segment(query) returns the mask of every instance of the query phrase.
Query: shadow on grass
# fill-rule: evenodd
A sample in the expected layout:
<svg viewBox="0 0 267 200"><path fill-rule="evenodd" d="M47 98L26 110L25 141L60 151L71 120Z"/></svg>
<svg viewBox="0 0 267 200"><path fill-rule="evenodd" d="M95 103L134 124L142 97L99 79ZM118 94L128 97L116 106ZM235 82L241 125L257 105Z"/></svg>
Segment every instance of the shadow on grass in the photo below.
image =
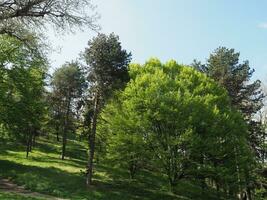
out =
<svg viewBox="0 0 267 200"><path fill-rule="evenodd" d="M165 191L161 190L161 186L165 185L165 181L159 176L153 175L151 173L145 172L138 174L135 180L130 180L127 171L119 168L113 168L110 163L106 163L103 165L96 165L96 171L94 184L89 190L85 185L85 177L80 173L71 173L52 166L55 165L62 165L77 168L83 168L86 164L86 151L84 146L74 141L69 141L67 148L67 154L70 158L63 161L55 157L56 153L60 155L60 144L55 141L50 141L44 138L40 138L37 142L32 154L27 161L28 165L24 165L24 159L16 160L16 154L10 154L9 150L16 152L24 152L25 150L24 146L18 143L0 143L0 154L8 157L11 156L14 162L6 160L0 160L0 177L10 177L12 180L20 185L24 185L27 189L50 195L72 199L97 200L122 200L126 199L129 200L134 199L138 200L159 199L169 200L174 199L184 199L170 194ZM36 161L41 164L37 166L31 166L31 161L36 165ZM34 154L35 151L39 151L47 155ZM110 178L107 179L101 175L101 172Z"/></svg>
<svg viewBox="0 0 267 200"><path fill-rule="evenodd" d="M86 160L87 154L86 150L84 146L78 143L71 140L67 140L66 150L66 154L65 156L70 158L82 160ZM61 147L62 143L55 140L52 140L52 141L45 138L38 138L38 140L35 148L42 152L49 153L55 153L59 155L60 157L61 153Z"/></svg>
<svg viewBox="0 0 267 200"><path fill-rule="evenodd" d="M145 190L145 188L141 188L134 184L128 183L121 184L107 183L99 181L95 181L95 185L89 189L86 188L85 183L85 178L79 173L70 173L53 167L45 168L20 164L5 160L0 160L0 176L5 177L11 177L14 181L20 185L24 185L27 189L60 197L64 197L72 199L96 199L115 199L161 199L178 199L170 195L158 193L157 191L153 191Z"/></svg>
<svg viewBox="0 0 267 200"><path fill-rule="evenodd" d="M26 155L26 146L23 146L23 144L17 141L10 142L5 140L2 140L0 143L0 154L6 155L5 154L6 151L7 153L7 150L15 150L17 152L25 152Z"/></svg>
<svg viewBox="0 0 267 200"><path fill-rule="evenodd" d="M70 159L61 160L60 156L59 158L52 157L46 156L48 157L31 157L27 159L37 162L40 162L54 164L64 165L72 167L80 168L84 168L86 166L86 162L85 161Z"/></svg>

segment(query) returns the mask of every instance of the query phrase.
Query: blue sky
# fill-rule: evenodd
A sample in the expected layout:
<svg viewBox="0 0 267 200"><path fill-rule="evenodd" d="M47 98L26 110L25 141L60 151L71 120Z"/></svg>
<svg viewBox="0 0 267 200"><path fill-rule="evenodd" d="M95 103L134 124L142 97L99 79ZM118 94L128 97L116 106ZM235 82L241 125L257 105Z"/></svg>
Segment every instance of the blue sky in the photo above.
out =
<svg viewBox="0 0 267 200"><path fill-rule="evenodd" d="M133 53L133 62L137 62L142 63L151 57L157 57L163 61L174 59L183 64L190 64L193 59L204 61L214 49L220 46L224 46L232 48L241 53L241 60L249 60L251 67L255 69L254 79L258 78L265 82L267 81L267 1L261 0L254 1L248 0L141 0L91 0L97 6L96 10L101 16L98 22L102 28L101 32L108 33L113 32L119 36L123 47ZM60 47L62 51L51 53L51 60L53 68L58 67L66 61L69 61L78 57L79 52L83 51L87 44L88 40L97 34L85 28L85 31L59 37L55 37L52 32L49 34L51 43L56 47Z"/></svg>

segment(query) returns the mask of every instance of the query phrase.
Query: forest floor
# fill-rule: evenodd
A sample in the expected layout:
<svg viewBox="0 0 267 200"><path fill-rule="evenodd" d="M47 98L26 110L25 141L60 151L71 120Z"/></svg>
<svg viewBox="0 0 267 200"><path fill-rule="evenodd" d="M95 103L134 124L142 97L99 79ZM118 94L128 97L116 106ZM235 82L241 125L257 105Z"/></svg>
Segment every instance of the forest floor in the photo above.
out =
<svg viewBox="0 0 267 200"><path fill-rule="evenodd" d="M215 200L214 196L209 197L204 194L205 198L198 196L201 192L197 191L200 188L193 187L187 183L181 183L176 190L181 191L175 195L169 191L167 178L159 174L146 171L142 171L137 174L135 179L131 180L127 171L114 166L110 163L104 163L100 160L95 166L93 185L89 190L85 184L85 179L84 172L86 164L87 154L86 144L75 139L69 139L67 145L66 160L60 160L61 142L57 142L54 137L47 138L41 136L30 154L28 159L26 159L25 147L19 143L4 140L0 140L0 176L1 180L5 180L12 184L14 190L0 190L0 199L2 200L47 199L46 197L57 199L53 197L77 200L163 200L204 200Z"/></svg>

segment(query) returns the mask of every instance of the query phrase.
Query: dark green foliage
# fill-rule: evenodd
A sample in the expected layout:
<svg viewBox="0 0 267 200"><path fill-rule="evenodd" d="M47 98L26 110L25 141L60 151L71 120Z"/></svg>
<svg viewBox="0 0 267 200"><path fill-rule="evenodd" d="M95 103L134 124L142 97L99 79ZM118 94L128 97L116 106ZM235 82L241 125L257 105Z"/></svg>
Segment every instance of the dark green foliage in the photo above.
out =
<svg viewBox="0 0 267 200"><path fill-rule="evenodd" d="M79 67L78 63L72 62L71 63L67 63L61 67L59 68L54 72L51 84L53 88L55 95L62 96L63 99L74 98L82 97L81 96L85 87L86 87L84 75L81 68Z"/></svg>
<svg viewBox="0 0 267 200"><path fill-rule="evenodd" d="M55 118L56 131L62 130L63 134L63 138L62 143L63 141L62 152L62 160L65 156L65 151L67 139L67 132L71 130L72 125L71 121L75 116L75 112L80 109L80 103L83 92L86 86L84 75L81 69L77 63L71 62L73 63L67 63L60 68L55 71L51 82L52 88L51 98L52 102L52 114ZM57 135L58 137L58 132Z"/></svg>
<svg viewBox="0 0 267 200"><path fill-rule="evenodd" d="M210 56L205 65L195 61L193 67L206 74L215 80L227 89L228 93L231 98L232 105L233 105L243 113L246 119L250 118L262 108L263 93L260 89L262 83L258 80L254 81L250 84L249 82L255 70L250 69L248 60L242 63L239 63L239 58L240 54L235 52L234 49L228 49L224 47L218 47Z"/></svg>
<svg viewBox="0 0 267 200"><path fill-rule="evenodd" d="M129 78L128 71L128 65L131 59L131 54L126 51L127 50L122 49L121 44L119 41L119 37L113 34L107 35L103 34L99 34L99 35L88 42L89 48L86 49L84 54L85 60L88 66L88 79L91 84L91 88L97 88L103 97L110 95L110 93L116 89L121 88L124 84L128 82Z"/></svg>
<svg viewBox="0 0 267 200"><path fill-rule="evenodd" d="M266 148L264 148L265 141L266 135L265 130L264 130L260 121L256 120L256 115L260 110L263 106L263 100L264 96L261 89L261 83L259 80L253 81L251 80L254 70L250 68L248 60L240 64L239 59L240 54L235 52L234 49L228 49L224 47L218 47L210 56L206 64L202 64L199 62L194 61L193 67L206 74L215 80L224 87L226 88L230 97L232 106L239 110L242 114L247 123L249 131L249 139L250 147L254 150L255 158L259 163L266 159ZM255 182L250 179L253 177L254 181L257 175L251 175L254 173L250 171L247 173L248 188L247 190L249 194L252 184L255 188L256 186Z"/></svg>
<svg viewBox="0 0 267 200"><path fill-rule="evenodd" d="M264 133L263 133L260 122L255 121L254 117L257 112L262 108L263 104L263 98L264 96L260 88L262 83L259 80L251 81L251 78L255 70L250 69L248 60L242 63L239 63L239 58L240 54L235 52L234 49L228 49L224 47L220 47L213 52L210 56L205 65L204 65L199 62L194 61L193 67L206 74L215 80L224 87L226 88L231 99L232 105L236 108L241 111L245 119L249 125L250 135L250 140L251 146L255 151L258 158L263 159L260 146L261 146L261 138Z"/></svg>

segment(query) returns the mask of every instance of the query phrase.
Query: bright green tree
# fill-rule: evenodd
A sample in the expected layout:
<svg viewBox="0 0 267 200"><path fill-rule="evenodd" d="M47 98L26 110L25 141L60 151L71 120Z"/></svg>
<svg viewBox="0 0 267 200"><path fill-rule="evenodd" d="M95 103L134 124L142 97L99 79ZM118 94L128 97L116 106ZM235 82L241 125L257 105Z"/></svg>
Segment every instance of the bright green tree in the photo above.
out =
<svg viewBox="0 0 267 200"><path fill-rule="evenodd" d="M137 122L138 124L138 117L135 112L129 113L124 113L124 109L121 107L121 103L118 98L113 98L111 102L107 105L101 114L98 127L98 135L106 138L105 147L106 145L106 157L109 161L120 167L128 170L131 179L133 179L138 171L143 168L148 164L148 160L151 158L147 147L146 146L141 134L138 133Z"/></svg>
<svg viewBox="0 0 267 200"><path fill-rule="evenodd" d="M108 124L112 124L116 125L116 132L121 132L127 134L140 134L146 144L160 163L164 172L168 177L170 184L173 190L181 178L182 179L190 177L199 181L203 188L207 186L206 179L214 181L217 185L218 193L223 189L227 190L231 196L239 193L245 181L245 173L250 167L250 155L246 140L247 134L246 126L239 113L235 111L231 108L229 99L225 90L208 77L188 67L178 65L174 60L162 65L158 59L152 59L142 66L138 65L131 65L130 72L132 79L120 96L120 105L117 109L116 115L124 114L120 117L106 118ZM127 125L131 125L131 129L126 129ZM114 120L119 120L119 122L114 122Z"/></svg>

